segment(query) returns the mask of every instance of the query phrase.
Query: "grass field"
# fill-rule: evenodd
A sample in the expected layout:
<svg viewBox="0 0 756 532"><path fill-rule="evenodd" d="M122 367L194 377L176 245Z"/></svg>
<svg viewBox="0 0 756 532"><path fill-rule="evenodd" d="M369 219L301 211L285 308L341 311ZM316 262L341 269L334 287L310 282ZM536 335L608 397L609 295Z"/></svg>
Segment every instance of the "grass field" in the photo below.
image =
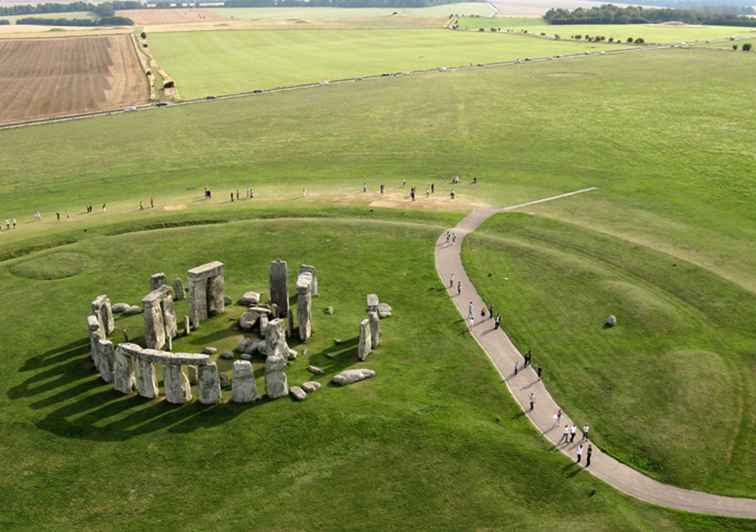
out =
<svg viewBox="0 0 756 532"><path fill-rule="evenodd" d="M742 308L756 290L755 214L752 208L756 146L749 114L756 56L708 50L658 50L477 71L438 73L189 106L104 119L3 132L5 150L0 155L0 211L23 222L19 231L0 234L1 251L19 253L52 241L67 242L66 231L91 236L92 226L118 216L159 220L160 214L135 213L137 200L154 195L166 210L183 209L205 216L195 205L204 184L215 188L217 209L235 187L254 184L262 200L303 206L321 202L397 206L418 211L455 208L446 197L449 176L463 175L456 203L465 208L474 202L504 205L592 185L601 187L598 193L529 209L541 216L577 225L575 238L596 250L605 244L594 232L612 237L606 256L638 258L619 271L578 257L576 272L600 268L599 281L610 284L585 295L588 302L611 296L621 302L663 299L667 306L651 305L648 315L655 318L671 311L671 337L651 336L640 345L619 337L618 350L641 345L640 360L653 362L653 354L693 350L715 353L673 370L691 369L689 380L658 377L658 387L672 382L684 396L693 381L723 365L724 378L706 382L705 396L742 403L754 381L748 373L750 334L741 323L751 315ZM732 455L723 456L722 438L701 453L682 449L661 435L645 434L627 438L628 417L641 416L651 427L673 427L698 437L699 419L681 427L678 401L651 411L618 399L611 417L584 404L597 385L620 389L627 376L611 370L580 375L549 344L547 374L560 374L556 392L580 414L598 415L596 436L615 453L651 473L686 486L705 486L714 491L752 493L753 453L739 440L732 443ZM724 434L753 434L753 411L739 420L715 404L711 424ZM405 177L412 184L439 183L438 197L411 205L396 188ZM713 328L735 313L733 338L721 342L718 332L707 345L695 330L686 341L690 323ZM661 273L638 269L647 264L666 268L671 259L690 266L693 274L671 279ZM86 218L77 214L85 204L108 202L110 214ZM365 181L373 192L379 183L388 183L389 198L357 192ZM49 212L68 209L74 214L71 223L55 224ZM577 392L569 383L577 376L598 379ZM648 325L616 312L635 331L648 331ZM31 213L39 207L46 214L44 223L29 224ZM676 293L659 297L659 287L674 281ZM247 206L226 204L230 216L240 216ZM560 335L580 341L580 333L564 330ZM305 186L313 197L295 200ZM542 341L543 328L526 341ZM472 175L481 178L478 186L467 185ZM540 297L536 286L524 299ZM607 366L609 354L596 362Z"/></svg>
<svg viewBox="0 0 756 532"><path fill-rule="evenodd" d="M440 30L372 30L368 31L346 30L320 31L221 31L158 33L150 35L152 49L161 65L175 78L180 95L187 98L333 79L437 67L545 56L603 48L587 44L538 41L515 36L461 33Z"/></svg>
<svg viewBox="0 0 756 532"><path fill-rule="evenodd" d="M603 25L563 25L535 24L536 19L527 19L503 17L499 18L485 18L465 17L460 20L460 27L464 29L473 29L495 27L527 30L530 34L537 34L544 33L550 36L556 34L560 35L562 39L566 39L573 35L580 35L603 36L624 41L629 37L642 38L648 43L667 43L694 42L719 39L727 39L732 36L756 35L756 28L717 26L651 24Z"/></svg>
<svg viewBox="0 0 756 532"><path fill-rule="evenodd" d="M94 14L89 12L67 12L63 13L54 13L32 14L13 16L0 16L0 20L4 19L9 20L11 25L15 25L17 20L20 18L55 18L78 19L90 19L94 18Z"/></svg>
<svg viewBox="0 0 756 532"><path fill-rule="evenodd" d="M463 2L420 8L332 8L322 7L300 8L224 8L215 10L217 14L225 18L246 19L296 19L307 20L353 18L395 16L438 17L447 17L451 15L468 15L491 16L495 12L487 2Z"/></svg>
<svg viewBox="0 0 756 532"><path fill-rule="evenodd" d="M502 312L505 328L523 352L533 349L535 364L544 368L545 379L558 402L582 423L592 424L601 448L666 482L743 496L753 496L756 483L756 447L752 444L756 423L756 356L756 338L749 318L756 313L756 296L692 264L591 231L533 216L518 214L500 216L487 223L465 243L464 258L467 270L483 296ZM608 315L616 314L620 325L614 329L601 328ZM723 309L739 309L734 314Z"/></svg>
<svg viewBox="0 0 756 532"><path fill-rule="evenodd" d="M3 529L110 530L118 522L133 530L172 529L454 529L499 526L534 530L552 526L574 530L693 530L708 528L748 529L748 523L663 511L629 500L575 469L565 457L552 453L519 412L481 352L469 338L435 276L430 245L439 230L451 221L447 215L414 219L420 226L368 220L259 220L141 232L138 225L113 228L111 235L91 234L76 244L4 264L0 271L0 289L17 303L0 332L1 345L16 346L2 357L0 415L4 432L0 456L5 466L0 485L6 507L2 517ZM360 365L378 370L377 378L342 390L326 386L301 404L287 399L246 406L227 404L208 408L194 403L181 407L120 395L94 377L81 324L91 297L105 290L116 300L136 301L144 294L149 274L160 269L171 277L206 259L224 260L228 295L266 286L268 262L275 257L318 265L321 296L315 300L315 334L306 354L288 369L291 384L312 378L304 369L309 362L326 368L322 383L341 368ZM354 362L354 337L366 294L374 290L394 306L395 316L381 323L383 344L364 364ZM205 323L194 335L177 343L177 347L228 346L234 338L226 315ZM134 338L140 327L139 316L116 322ZM56 281L37 280L56 271L60 267ZM336 308L334 317L321 312L327 304Z"/></svg>

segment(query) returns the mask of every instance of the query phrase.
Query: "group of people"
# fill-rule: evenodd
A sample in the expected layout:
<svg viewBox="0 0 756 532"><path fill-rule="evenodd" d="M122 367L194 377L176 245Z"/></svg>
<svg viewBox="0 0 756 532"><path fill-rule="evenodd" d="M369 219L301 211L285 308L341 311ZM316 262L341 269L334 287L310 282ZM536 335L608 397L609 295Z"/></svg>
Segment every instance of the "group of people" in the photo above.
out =
<svg viewBox="0 0 756 532"><path fill-rule="evenodd" d="M428 197L435 193L435 183L426 184L425 196ZM412 202L416 201L418 193L416 186L411 186L409 192L409 196ZM382 196L386 190L385 184L379 184L379 192ZM362 188L362 193L367 193L369 189L367 182L364 182ZM456 193L453 188L450 192L450 199L456 199ZM405 178L401 183L401 187L402 189L406 188L407 182ZM452 181L454 183L459 183L459 177L455 176ZM477 178L473 178L473 184L477 184ZM206 197L209 198L207 188L206 190ZM237 195L237 201L239 198L237 193Z"/></svg>
<svg viewBox="0 0 756 532"><path fill-rule="evenodd" d="M0 225L0 231L2 231L4 226L4 229L4 230L8 230L15 229L17 225L17 221L16 218L10 218L5 220L5 224L4 225Z"/></svg>
<svg viewBox="0 0 756 532"><path fill-rule="evenodd" d="M557 445L572 443L574 442L577 432L577 425L573 424L572 425L566 424L564 427L562 435ZM576 448L576 462L580 464L584 449L583 442L588 441L590 426L586 424L582 430L582 436ZM591 444L589 442L586 453L586 467L590 466L593 449ZM561 410L559 409L555 415L555 424L559 424L561 417Z"/></svg>

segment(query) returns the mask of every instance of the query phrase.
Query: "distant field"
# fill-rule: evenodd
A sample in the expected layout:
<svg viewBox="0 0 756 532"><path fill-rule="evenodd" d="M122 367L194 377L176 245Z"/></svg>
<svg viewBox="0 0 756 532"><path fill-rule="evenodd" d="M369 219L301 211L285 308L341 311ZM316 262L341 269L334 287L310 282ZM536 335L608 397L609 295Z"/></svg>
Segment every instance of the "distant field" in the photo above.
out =
<svg viewBox="0 0 756 532"><path fill-rule="evenodd" d="M129 36L122 36L32 40L0 40L0 97L4 104L0 109L0 123L5 123L40 118L95 111L146 102L149 97L149 90Z"/></svg>
<svg viewBox="0 0 756 532"><path fill-rule="evenodd" d="M452 14L461 15L472 15L491 16L496 12L488 3L480 2L464 2L421 8L331 8L323 7L301 8L223 8L214 10L219 16L247 19L282 19L297 18L306 20L311 19L329 19L379 16L380 17L396 15L401 16L432 17L447 17Z"/></svg>
<svg viewBox="0 0 756 532"><path fill-rule="evenodd" d="M554 42L500 34L483 34L442 30L375 30L362 32L353 30L293 31L225 31L152 33L149 41L158 61L176 81L180 96L187 98L324 80L401 71L552 55L607 48L586 43Z"/></svg>
<svg viewBox="0 0 756 532"><path fill-rule="evenodd" d="M563 38L568 38L572 35L598 35L625 41L628 37L641 38L650 43L669 43L703 41L711 39L721 39L741 35L756 34L756 28L720 26L645 24L611 25L564 25L534 24L535 19L508 17L485 18L471 17L465 17L460 20L460 26L464 29L473 29L495 27L518 29L526 29L529 33L553 35L557 34Z"/></svg>
<svg viewBox="0 0 756 532"><path fill-rule="evenodd" d="M71 12L67 13L55 13L35 14L11 16L0 16L0 20L4 19L9 20L11 24L16 24L16 21L20 18L55 18L78 19L90 19L94 18L94 14L87 12Z"/></svg>

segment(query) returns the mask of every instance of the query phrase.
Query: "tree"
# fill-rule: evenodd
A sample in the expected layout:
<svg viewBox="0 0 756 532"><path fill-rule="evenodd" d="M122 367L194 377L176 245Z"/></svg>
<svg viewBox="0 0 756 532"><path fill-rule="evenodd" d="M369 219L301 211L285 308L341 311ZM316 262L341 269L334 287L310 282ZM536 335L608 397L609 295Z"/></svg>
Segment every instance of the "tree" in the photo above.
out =
<svg viewBox="0 0 756 532"><path fill-rule="evenodd" d="M750 52L752 48L752 47L751 43L744 43L741 48L742 48L742 51L746 52Z"/></svg>
<svg viewBox="0 0 756 532"><path fill-rule="evenodd" d="M733 44L735 45L732 45L732 49L735 51L739 50L738 49L738 45L737 44Z"/></svg>

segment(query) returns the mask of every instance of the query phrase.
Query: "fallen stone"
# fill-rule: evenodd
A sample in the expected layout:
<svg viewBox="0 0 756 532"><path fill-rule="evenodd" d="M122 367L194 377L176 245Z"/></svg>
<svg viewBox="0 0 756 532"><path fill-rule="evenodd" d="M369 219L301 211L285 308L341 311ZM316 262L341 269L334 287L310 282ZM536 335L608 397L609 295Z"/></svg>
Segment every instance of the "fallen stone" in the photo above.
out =
<svg viewBox="0 0 756 532"><path fill-rule="evenodd" d="M126 303L117 303L112 305L112 312L115 314L121 314L127 311L131 306L130 304Z"/></svg>
<svg viewBox="0 0 756 532"><path fill-rule="evenodd" d="M377 373L373 370L365 368L359 369L351 369L345 370L334 376L331 381L334 385L341 386L352 384L366 379L373 378Z"/></svg>
<svg viewBox="0 0 756 532"><path fill-rule="evenodd" d="M131 305L121 313L125 316L130 316L140 314L143 312L141 307L136 305Z"/></svg>
<svg viewBox="0 0 756 532"><path fill-rule="evenodd" d="M610 315L607 319L605 323L606 326L612 328L610 327L615 327L617 324L617 320L616 316L612 315Z"/></svg>
<svg viewBox="0 0 756 532"><path fill-rule="evenodd" d="M220 354L220 358L226 360L230 360L234 359L234 355L232 352L228 351L225 351Z"/></svg>
<svg viewBox="0 0 756 532"><path fill-rule="evenodd" d="M326 372L323 369L313 365L311 365L307 367L307 371L315 375L322 375Z"/></svg>
<svg viewBox="0 0 756 532"><path fill-rule="evenodd" d="M248 310L241 315L239 319L239 326L242 330L247 331L251 331L255 326L258 322L261 315L257 312L252 310Z"/></svg>
<svg viewBox="0 0 756 532"><path fill-rule="evenodd" d="M261 297L260 293L252 291L246 291L242 296L239 301L239 305L240 304L244 306L248 306L257 305L260 301L260 297Z"/></svg>
<svg viewBox="0 0 756 532"><path fill-rule="evenodd" d="M249 361L236 360L233 365L232 392L232 400L237 403L247 403L253 401L257 398L256 384L253 371L252 365Z"/></svg>
<svg viewBox="0 0 756 532"><path fill-rule="evenodd" d="M327 306L324 310L325 314L329 315L333 315L335 312L334 307L332 306Z"/></svg>
<svg viewBox="0 0 756 532"><path fill-rule="evenodd" d="M290 395L297 401L302 401L307 398L307 394L301 387L297 386L292 386L289 391Z"/></svg>
<svg viewBox="0 0 756 532"><path fill-rule="evenodd" d="M308 394L312 393L316 391L321 387L320 383L313 381L307 381L301 385L301 388L307 392Z"/></svg>
<svg viewBox="0 0 756 532"><path fill-rule="evenodd" d="M208 346L204 348L202 352L205 354L210 355L216 354L218 351L218 349L214 347Z"/></svg>
<svg viewBox="0 0 756 532"><path fill-rule="evenodd" d="M245 353L252 354L256 352L265 352L266 341L262 339L244 337L240 341L235 350L240 353Z"/></svg>
<svg viewBox="0 0 756 532"><path fill-rule="evenodd" d="M392 308L389 304L385 303L380 303L378 306L378 314L381 319L389 317L392 315Z"/></svg>
<svg viewBox="0 0 756 532"><path fill-rule="evenodd" d="M243 360L249 361L252 359L252 355L248 353L242 353L239 357Z"/></svg>

